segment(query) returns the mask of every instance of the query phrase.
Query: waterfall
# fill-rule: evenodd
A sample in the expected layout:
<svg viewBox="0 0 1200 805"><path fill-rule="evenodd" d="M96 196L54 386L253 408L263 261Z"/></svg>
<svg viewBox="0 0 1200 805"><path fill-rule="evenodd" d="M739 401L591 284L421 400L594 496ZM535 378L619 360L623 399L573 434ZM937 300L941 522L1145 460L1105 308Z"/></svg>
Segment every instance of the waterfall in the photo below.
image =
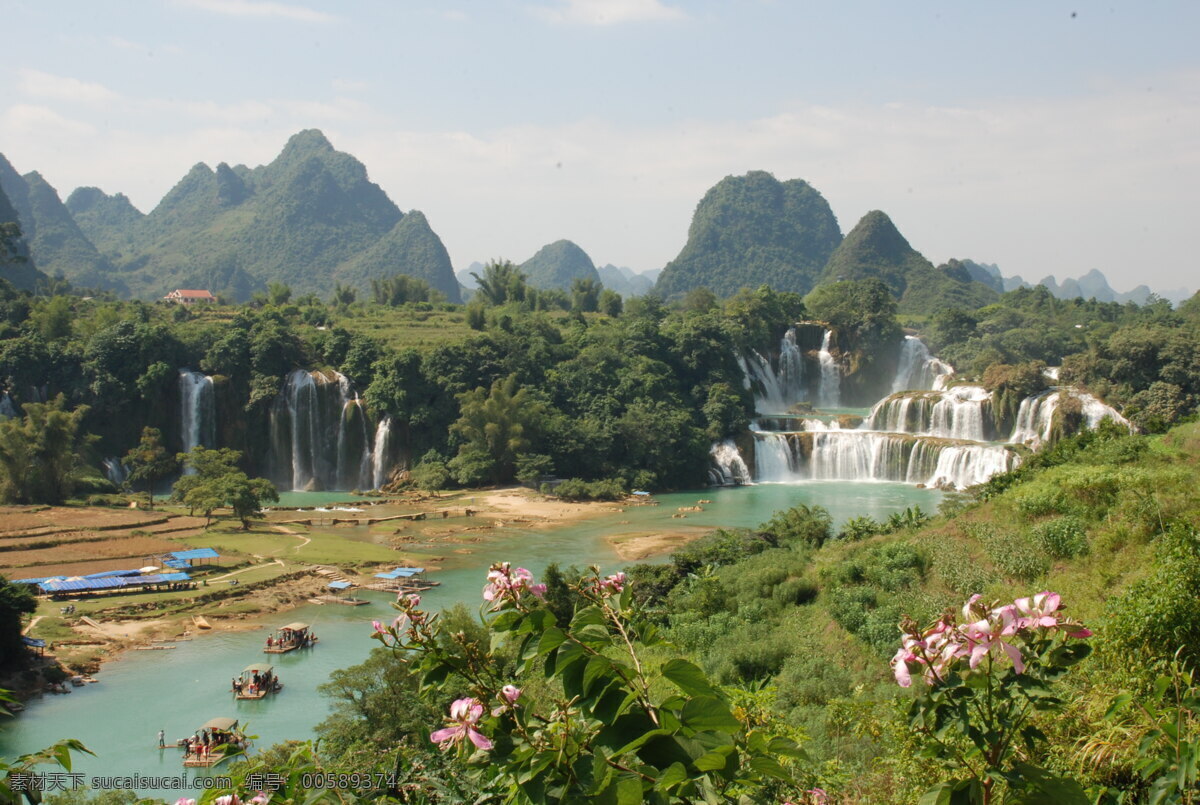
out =
<svg viewBox="0 0 1200 805"><path fill-rule="evenodd" d="M376 429L371 457L372 461L372 468L373 488L378 489L387 483L391 465L388 461L388 450L390 449L392 421L391 415L381 417Z"/></svg>
<svg viewBox="0 0 1200 805"><path fill-rule="evenodd" d="M710 480L716 485L732 485L747 484L751 482L750 472L732 440L712 444L710 451L714 466L710 474Z"/></svg>
<svg viewBox="0 0 1200 805"><path fill-rule="evenodd" d="M1017 422L1008 441L1012 443L1025 443L1037 450L1052 437L1054 417L1064 395L1074 398L1080 404L1084 428L1095 429L1104 419L1109 419L1129 429L1131 424L1114 409L1089 393L1069 388L1061 388L1048 391L1036 396L1023 399L1018 409Z"/></svg>
<svg viewBox="0 0 1200 805"><path fill-rule="evenodd" d="M17 416L17 410L10 395L6 391L0 395L0 418L11 418Z"/></svg>
<svg viewBox="0 0 1200 805"><path fill-rule="evenodd" d="M373 485L371 441L365 408L346 377L336 372L309 371L298 369L289 373L283 388L273 403L270 414L270 440L269 471L276 484L295 490L326 490L368 488Z"/></svg>
<svg viewBox="0 0 1200 805"><path fill-rule="evenodd" d="M805 398L806 394L804 386L804 366L803 355L797 344L795 327L791 327L786 332L781 342L779 361L779 382L784 399L788 401L789 405Z"/></svg>
<svg viewBox="0 0 1200 805"><path fill-rule="evenodd" d="M1029 443L1035 450L1050 438L1053 424L1053 415L1059 404L1059 393L1053 390L1043 394L1023 399L1019 405L1016 425L1009 439L1010 443Z"/></svg>
<svg viewBox="0 0 1200 805"><path fill-rule="evenodd" d="M122 486L128 478L128 471L119 458L114 456L105 458L101 461L101 465L108 480L118 487Z"/></svg>
<svg viewBox="0 0 1200 805"><path fill-rule="evenodd" d="M755 433L756 478L763 482L795 482L805 480L888 481L961 489L984 481L992 475L1012 468L1018 462L1018 457L1003 445L988 445L887 433L856 431L825 431L809 434L792 434L773 432Z"/></svg>
<svg viewBox="0 0 1200 805"><path fill-rule="evenodd" d="M980 386L961 385L939 392L907 392L894 394L876 404L860 429L978 441L989 441L991 402L991 394Z"/></svg>
<svg viewBox="0 0 1200 805"><path fill-rule="evenodd" d="M835 408L840 406L840 396L841 374L839 367L830 351L832 330L826 329L818 356L820 367L820 383L818 399L818 405L825 408Z"/></svg>
<svg viewBox="0 0 1200 805"><path fill-rule="evenodd" d="M182 367L178 372L178 380L180 396L180 436L184 452L189 452L197 446L211 448L216 446L216 418L215 397L212 377Z"/></svg>
<svg viewBox="0 0 1200 805"><path fill-rule="evenodd" d="M905 336L897 366L897 371L892 384L892 393L910 390L928 390L936 388L937 379L953 372L952 367L940 360L931 356L927 347L920 339L914 336Z"/></svg>

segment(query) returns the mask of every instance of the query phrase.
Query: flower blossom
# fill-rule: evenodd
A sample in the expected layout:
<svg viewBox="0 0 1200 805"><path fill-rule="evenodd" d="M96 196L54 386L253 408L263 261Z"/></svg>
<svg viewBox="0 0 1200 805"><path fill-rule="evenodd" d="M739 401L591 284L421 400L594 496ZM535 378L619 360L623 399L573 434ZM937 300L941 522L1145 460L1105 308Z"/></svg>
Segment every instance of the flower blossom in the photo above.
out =
<svg viewBox="0 0 1200 805"><path fill-rule="evenodd" d="M513 707L521 694L522 689L510 684L503 687L500 691L499 698L502 704L492 710L492 716L498 716Z"/></svg>
<svg viewBox="0 0 1200 805"><path fill-rule="evenodd" d="M196 805L196 799L192 798L180 798L176 801L175 805Z"/></svg>
<svg viewBox="0 0 1200 805"><path fill-rule="evenodd" d="M931 684L941 681L959 659L968 657L968 667L974 671L983 660L998 649L1011 659L1016 674L1024 673L1027 661L1015 641L1043 635L1037 630L1060 631L1068 638L1084 638L1092 636L1092 632L1080 623L1064 618L1061 613L1061 597L1056 593L1046 591L1003 606L986 604L979 594L971 595L962 608L962 625L956 623L953 612L947 612L932 626L923 632L907 617L901 627L903 634L901 646L890 662L898 686L911 687L913 674L923 666L925 681Z"/></svg>
<svg viewBox="0 0 1200 805"><path fill-rule="evenodd" d="M438 743L443 750L459 744L468 739L479 749L490 750L493 746L493 742L475 728L484 711L483 705L476 698L461 698L452 703L448 720L452 725L433 732L430 736L431 741Z"/></svg>
<svg viewBox="0 0 1200 805"><path fill-rule="evenodd" d="M618 594L622 592L626 583L626 575L623 571L608 576L599 582L600 593L605 594L609 593Z"/></svg>
<svg viewBox="0 0 1200 805"><path fill-rule="evenodd" d="M988 617L969 624L961 629L971 646L969 666L973 671L985 657L991 653L998 646L1011 660L1017 673L1023 673L1025 666L1021 651L1009 641L1004 639L1016 634L1023 624L1023 620L1017 616L1018 609L1014 604L992 609Z"/></svg>
<svg viewBox="0 0 1200 805"><path fill-rule="evenodd" d="M215 805L242 805L241 801L237 794L231 794L218 797L215 801Z"/></svg>
<svg viewBox="0 0 1200 805"><path fill-rule="evenodd" d="M494 609L499 609L505 600L516 601L524 591L528 591L540 599L544 598L547 586L543 583L534 583L532 573L523 567L513 570L508 562L493 564L487 576L488 583L483 590L484 601L492 602Z"/></svg>
<svg viewBox="0 0 1200 805"><path fill-rule="evenodd" d="M248 801L248 805L266 805L269 801L271 797L270 793L263 791L258 791L255 796Z"/></svg>

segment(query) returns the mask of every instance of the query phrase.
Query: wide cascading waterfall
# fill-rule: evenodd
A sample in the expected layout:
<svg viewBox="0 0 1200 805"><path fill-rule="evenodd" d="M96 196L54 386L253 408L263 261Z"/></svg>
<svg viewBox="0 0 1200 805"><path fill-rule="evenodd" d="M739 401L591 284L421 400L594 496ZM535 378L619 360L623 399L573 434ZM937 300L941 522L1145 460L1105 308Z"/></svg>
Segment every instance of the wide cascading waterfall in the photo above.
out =
<svg viewBox="0 0 1200 805"><path fill-rule="evenodd" d="M991 440L991 394L981 386L961 385L939 392L903 392L894 394L877 403L863 424L861 429L977 441Z"/></svg>
<svg viewBox="0 0 1200 805"><path fill-rule="evenodd" d="M216 446L216 407L213 381L211 377L182 367L178 372L178 378L180 402L180 436L184 452L189 452L197 446L212 448Z"/></svg>
<svg viewBox="0 0 1200 805"><path fill-rule="evenodd" d="M803 433L755 432L756 479L761 482L795 482L809 480L887 481L960 489L985 481L993 474L1013 468L1018 459L1007 447L892 433L837 430Z"/></svg>
<svg viewBox="0 0 1200 805"><path fill-rule="evenodd" d="M710 473L712 484L724 486L746 484L751 482L751 474L732 439L713 444L709 451L713 461L713 469Z"/></svg>
<svg viewBox="0 0 1200 805"><path fill-rule="evenodd" d="M894 393L912 390L933 390L938 378L953 373L953 368L939 359L933 357L924 343L915 336L908 335L904 338L891 391Z"/></svg>
<svg viewBox="0 0 1200 805"><path fill-rule="evenodd" d="M389 453L391 446L392 417L388 415L381 418L376 428L371 458L372 464L372 470L373 488L377 489L381 488L388 482L391 465Z"/></svg>
<svg viewBox="0 0 1200 805"><path fill-rule="evenodd" d="M832 330L827 329L824 334L818 357L820 368L820 382L818 398L818 405L825 408L835 408L840 406L841 400L841 371L830 350L832 338Z"/></svg>
<svg viewBox="0 0 1200 805"><path fill-rule="evenodd" d="M270 415L270 441L269 474L277 484L295 490L344 490L373 487L372 447L366 412L347 378L339 373L297 369L289 373L282 390L273 403Z"/></svg>

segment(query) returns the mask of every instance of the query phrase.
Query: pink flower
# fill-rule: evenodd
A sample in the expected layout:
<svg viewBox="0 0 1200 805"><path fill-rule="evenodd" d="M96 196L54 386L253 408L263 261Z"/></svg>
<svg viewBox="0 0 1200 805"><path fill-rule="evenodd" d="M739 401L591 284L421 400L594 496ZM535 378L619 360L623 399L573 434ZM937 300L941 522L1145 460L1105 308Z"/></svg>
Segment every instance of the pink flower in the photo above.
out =
<svg viewBox="0 0 1200 805"><path fill-rule="evenodd" d="M1094 633L1089 629L1079 624L1073 631L1066 631L1065 633L1068 638L1076 638L1081 639L1091 637Z"/></svg>
<svg viewBox="0 0 1200 805"><path fill-rule="evenodd" d="M271 794L263 791L259 791L253 798L249 800L249 805L265 805L269 802Z"/></svg>
<svg viewBox="0 0 1200 805"><path fill-rule="evenodd" d="M512 685L507 685L502 688L501 693L502 696L510 705L515 703L521 694L521 689Z"/></svg>
<svg viewBox="0 0 1200 805"><path fill-rule="evenodd" d="M492 565L487 576L488 583L483 590L483 600L494 603L492 609L499 609L505 600L516 601L525 590L541 599L545 599L546 585L533 583L533 574L523 567L512 570L508 561Z"/></svg>
<svg viewBox="0 0 1200 805"><path fill-rule="evenodd" d="M220 796L215 801L215 805L241 805L241 799L235 794Z"/></svg>
<svg viewBox="0 0 1200 805"><path fill-rule="evenodd" d="M386 634L386 630L381 621L375 619L372 623L374 634L380 634L378 635Z"/></svg>
<svg viewBox="0 0 1200 805"><path fill-rule="evenodd" d="M479 749L490 750L493 746L493 742L475 728L484 711L483 705L474 698L461 698L452 703L448 720L452 725L434 732L430 736L431 741L438 743L443 750L459 744L468 739Z"/></svg>
<svg viewBox="0 0 1200 805"><path fill-rule="evenodd" d="M909 663L918 663L918 657L906 648L901 647L891 661L895 678L899 686L903 688L909 688L912 683L911 672L908 666Z"/></svg>
<svg viewBox="0 0 1200 805"><path fill-rule="evenodd" d="M418 607L421 602L421 597L415 593L405 594L402 593L398 595L397 601L403 605L405 609L412 609Z"/></svg>
<svg viewBox="0 0 1200 805"><path fill-rule="evenodd" d="M600 582L600 589L602 593L613 593L618 594L622 592L626 583L626 575L623 571L608 576Z"/></svg>
<svg viewBox="0 0 1200 805"><path fill-rule="evenodd" d="M1015 605L1024 617L1021 623L1023 628L1039 627L1044 628L1055 628L1060 620L1054 614L1060 607L1061 600L1059 594L1047 591L1031 597L1017 599Z"/></svg>
<svg viewBox="0 0 1200 805"><path fill-rule="evenodd" d="M1017 673L1023 673L1025 666L1020 650L1003 639L1016 633L1022 620L1017 617L1017 609L1013 604L991 610L987 619L968 624L963 631L970 645L970 658L969 665L972 670L995 648L999 647L1010 657Z"/></svg>
<svg viewBox="0 0 1200 805"><path fill-rule="evenodd" d="M196 805L196 800L192 798L180 798L176 801L175 805Z"/></svg>
<svg viewBox="0 0 1200 805"><path fill-rule="evenodd" d="M806 791L806 793L810 796L812 805L826 805L828 798L827 792L823 789L819 788L814 788Z"/></svg>

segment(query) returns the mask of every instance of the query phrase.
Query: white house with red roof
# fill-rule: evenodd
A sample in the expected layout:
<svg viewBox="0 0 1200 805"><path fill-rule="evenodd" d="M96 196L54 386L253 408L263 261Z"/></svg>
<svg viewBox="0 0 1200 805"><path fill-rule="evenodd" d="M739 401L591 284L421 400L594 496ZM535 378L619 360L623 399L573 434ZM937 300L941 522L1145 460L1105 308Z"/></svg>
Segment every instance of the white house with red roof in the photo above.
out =
<svg viewBox="0 0 1200 805"><path fill-rule="evenodd" d="M176 289L167 294L163 299L168 302L186 305L192 305L198 303L214 303L218 300L209 290L203 290Z"/></svg>

